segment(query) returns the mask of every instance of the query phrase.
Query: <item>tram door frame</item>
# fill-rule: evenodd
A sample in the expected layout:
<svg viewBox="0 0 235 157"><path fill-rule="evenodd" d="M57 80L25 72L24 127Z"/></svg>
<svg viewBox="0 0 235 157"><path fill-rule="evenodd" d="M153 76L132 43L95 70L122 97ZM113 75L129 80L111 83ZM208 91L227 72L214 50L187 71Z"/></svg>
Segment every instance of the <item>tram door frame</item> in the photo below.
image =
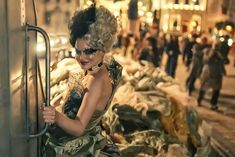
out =
<svg viewBox="0 0 235 157"><path fill-rule="evenodd" d="M33 134L41 131L43 127L40 110L40 106L45 102L43 99L44 92L40 83L38 72L38 65L35 46L36 46L37 32L27 32L26 26L28 22L34 26L36 23L36 13L34 10L33 0L22 0L18 1L14 0L0 0L0 40L1 38L0 47L0 156L9 157L40 157L40 136L34 136Z"/></svg>

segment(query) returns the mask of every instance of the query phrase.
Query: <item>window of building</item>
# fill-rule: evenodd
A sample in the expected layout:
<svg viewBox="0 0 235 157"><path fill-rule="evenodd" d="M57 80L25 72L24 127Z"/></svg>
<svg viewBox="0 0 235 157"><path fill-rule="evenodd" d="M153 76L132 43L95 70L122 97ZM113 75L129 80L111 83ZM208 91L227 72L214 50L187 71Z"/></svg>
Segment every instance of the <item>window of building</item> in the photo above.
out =
<svg viewBox="0 0 235 157"><path fill-rule="evenodd" d="M185 0L185 4L189 4L189 0Z"/></svg>
<svg viewBox="0 0 235 157"><path fill-rule="evenodd" d="M46 21L44 21L46 25L50 25L51 21L51 11L46 11L44 17L45 15L45 19L44 20Z"/></svg>
<svg viewBox="0 0 235 157"><path fill-rule="evenodd" d="M175 4L179 4L179 0L175 0Z"/></svg>
<svg viewBox="0 0 235 157"><path fill-rule="evenodd" d="M169 14L164 14L166 15L163 15L162 25L164 33L165 32L167 32L169 28L169 21L168 23L169 19L169 16L170 18Z"/></svg>
<svg viewBox="0 0 235 157"><path fill-rule="evenodd" d="M201 31L201 16L199 15L193 15L190 22L190 31L194 31L199 32Z"/></svg>
<svg viewBox="0 0 235 157"><path fill-rule="evenodd" d="M193 0L193 1L195 5L199 5L199 0Z"/></svg>
<svg viewBox="0 0 235 157"><path fill-rule="evenodd" d="M181 25L181 15L179 14L173 14L175 15L171 15L169 19L169 29L172 31L180 31Z"/></svg>

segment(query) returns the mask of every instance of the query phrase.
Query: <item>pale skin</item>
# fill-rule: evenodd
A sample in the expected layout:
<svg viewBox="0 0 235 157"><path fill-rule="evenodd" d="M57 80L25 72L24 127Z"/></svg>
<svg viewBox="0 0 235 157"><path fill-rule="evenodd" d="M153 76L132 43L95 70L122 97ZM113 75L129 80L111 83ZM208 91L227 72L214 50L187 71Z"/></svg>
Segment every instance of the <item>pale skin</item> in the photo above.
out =
<svg viewBox="0 0 235 157"><path fill-rule="evenodd" d="M83 98L81 106L78 112L77 117L75 120L70 119L61 113L56 110L55 107L49 106L51 107L45 107L43 113L43 117L45 122L49 124L55 123L65 131L69 134L75 136L79 136L83 135L84 131L92 116L95 111L97 110L102 112L104 110L112 92L112 85L105 65L102 65L100 69L91 73L89 73L84 77L83 82L84 87L88 89ZM78 62L81 66L82 69L87 70L92 67L98 64L102 61L104 56L104 52L98 50L95 54L87 55L83 53L75 57ZM74 47L79 50L83 50L91 47L88 41L82 39L78 39Z"/></svg>

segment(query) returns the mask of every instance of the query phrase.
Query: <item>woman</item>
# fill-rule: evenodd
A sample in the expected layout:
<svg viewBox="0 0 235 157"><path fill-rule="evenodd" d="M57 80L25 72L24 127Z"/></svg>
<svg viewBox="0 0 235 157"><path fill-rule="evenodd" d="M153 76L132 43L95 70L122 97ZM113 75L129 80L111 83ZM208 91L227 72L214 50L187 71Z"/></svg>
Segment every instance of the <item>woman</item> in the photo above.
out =
<svg viewBox="0 0 235 157"><path fill-rule="evenodd" d="M107 9L101 6L100 7L92 6L75 14L69 27L70 31L70 42L76 51L76 59L86 74L82 82L82 87L76 85L71 91L62 108L62 113L58 112L53 106L45 107L43 113L43 117L46 123L53 124L44 136L42 140L42 157L69 156L83 157L92 156L101 156L111 152L102 152L106 144L105 138L101 134L101 129L99 125L102 116L108 108L115 90L121 78L121 72L122 68L113 58L108 64L103 61L105 53L109 52L116 38L117 28L117 20ZM113 150L111 156L119 155Z"/></svg>

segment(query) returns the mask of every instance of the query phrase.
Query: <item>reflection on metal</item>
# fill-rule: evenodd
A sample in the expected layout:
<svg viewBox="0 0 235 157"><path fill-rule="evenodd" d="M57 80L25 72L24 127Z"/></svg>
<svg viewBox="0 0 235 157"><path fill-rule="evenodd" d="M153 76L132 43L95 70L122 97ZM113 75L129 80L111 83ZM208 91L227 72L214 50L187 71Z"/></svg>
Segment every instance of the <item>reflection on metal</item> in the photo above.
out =
<svg viewBox="0 0 235 157"><path fill-rule="evenodd" d="M46 59L45 65L46 69L46 84L45 89L46 87L46 101L45 105L48 106L49 106L50 102L50 41L48 36L46 32L42 29L38 27L28 24L26 24L25 29L26 36L25 43L29 42L28 41L27 36L28 31L36 31L42 34L44 38L46 47L45 59ZM26 65L26 79L27 77L26 86L26 97L28 100L28 90L27 92L28 87L27 82L29 81L28 78L28 57L27 59L28 53L28 48L26 45L25 57L26 55L25 67ZM45 124L44 128L38 133L36 134L29 134L28 137L30 138L34 138L38 137L42 135L47 131L48 125L49 124ZM26 101L26 106L28 106L27 99ZM29 119L27 115L27 120ZM26 124L28 125L29 123L27 122ZM28 111L25 113L28 114ZM29 126L26 127L29 128ZM27 111L27 108L26 109Z"/></svg>

